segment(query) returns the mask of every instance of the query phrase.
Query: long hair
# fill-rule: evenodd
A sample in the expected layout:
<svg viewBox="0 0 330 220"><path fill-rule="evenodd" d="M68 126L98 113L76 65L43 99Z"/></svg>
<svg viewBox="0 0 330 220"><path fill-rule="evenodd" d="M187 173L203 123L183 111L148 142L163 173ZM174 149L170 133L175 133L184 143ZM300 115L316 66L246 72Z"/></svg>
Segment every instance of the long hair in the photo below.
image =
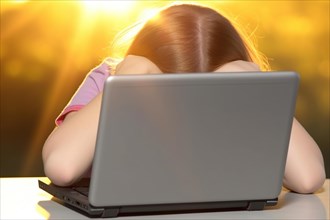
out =
<svg viewBox="0 0 330 220"><path fill-rule="evenodd" d="M158 66L162 72L167 73L200 72L211 72L223 65L231 61L240 60L255 62L264 69L265 66L261 57L255 49L250 41L240 34L235 28L229 20L214 10L210 8L197 5L182 4L180 5L173 5L161 11L153 18L146 22L140 31L136 35L126 53L126 55L137 55L146 57Z"/></svg>

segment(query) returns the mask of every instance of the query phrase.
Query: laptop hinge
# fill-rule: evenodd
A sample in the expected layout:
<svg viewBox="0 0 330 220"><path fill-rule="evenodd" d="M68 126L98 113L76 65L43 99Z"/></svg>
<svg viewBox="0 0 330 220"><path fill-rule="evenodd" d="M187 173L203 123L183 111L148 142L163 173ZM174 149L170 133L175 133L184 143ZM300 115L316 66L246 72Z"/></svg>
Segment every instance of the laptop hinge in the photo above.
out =
<svg viewBox="0 0 330 220"><path fill-rule="evenodd" d="M116 217L119 215L120 209L118 208L106 208L103 213L101 217L103 218Z"/></svg>
<svg viewBox="0 0 330 220"><path fill-rule="evenodd" d="M249 202L249 204L247 208L247 210L252 211L263 210L265 206L275 206L277 203L278 199L277 198L275 199L259 201L253 201Z"/></svg>
<svg viewBox="0 0 330 220"><path fill-rule="evenodd" d="M254 202L249 202L249 206L248 204L247 210L251 211L262 210L264 209L265 205L266 202L264 201L252 201Z"/></svg>

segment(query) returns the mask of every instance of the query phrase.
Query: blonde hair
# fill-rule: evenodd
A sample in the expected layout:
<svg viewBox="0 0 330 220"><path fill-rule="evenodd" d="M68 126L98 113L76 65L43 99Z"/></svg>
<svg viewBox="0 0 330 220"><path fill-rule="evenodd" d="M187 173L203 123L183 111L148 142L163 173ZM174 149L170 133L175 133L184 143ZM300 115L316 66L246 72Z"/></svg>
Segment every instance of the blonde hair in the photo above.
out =
<svg viewBox="0 0 330 220"><path fill-rule="evenodd" d="M172 5L162 10L155 16L147 21L139 31L135 35L125 55L136 55L146 57L158 66L162 72L167 73L194 72L211 72L230 61L241 60L253 62L259 65L262 70L268 70L269 66L266 57L256 50L254 43L238 26L236 27L225 17L213 9L199 5L184 4ZM127 32L118 39L122 39L130 32L126 31ZM133 27L137 28L138 24Z"/></svg>

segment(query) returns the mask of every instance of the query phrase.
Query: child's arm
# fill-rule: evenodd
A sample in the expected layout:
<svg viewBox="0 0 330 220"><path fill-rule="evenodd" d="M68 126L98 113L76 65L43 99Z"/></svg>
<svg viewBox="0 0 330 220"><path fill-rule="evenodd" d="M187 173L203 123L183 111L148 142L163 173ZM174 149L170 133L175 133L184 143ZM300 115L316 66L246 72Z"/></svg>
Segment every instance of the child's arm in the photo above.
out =
<svg viewBox="0 0 330 220"><path fill-rule="evenodd" d="M292 128L287 159L283 182L284 186L293 191L300 193L310 193L314 192L321 187L325 180L325 172L323 158L319 147L313 139L298 121L294 117ZM257 65L250 62L238 60L236 61L230 62L218 68L215 72L255 71L260 71Z"/></svg>
<svg viewBox="0 0 330 220"><path fill-rule="evenodd" d="M70 185L82 177L84 173L88 170L92 163L95 147L98 123L102 97L102 93L100 93L89 103L85 107L78 111L69 113L61 124L61 125L54 129L44 144L42 155L44 164L44 169L46 174L54 184L63 186ZM117 66L116 74L131 74L154 73L159 73L161 72L155 65L145 58L136 56L128 56Z"/></svg>
<svg viewBox="0 0 330 220"><path fill-rule="evenodd" d="M284 186L293 191L300 193L312 193L319 189L323 184L325 180L325 172L323 158L320 150L317 144L313 139L303 127L296 119L294 119L292 127L291 135L284 177L283 182Z"/></svg>
<svg viewBox="0 0 330 220"><path fill-rule="evenodd" d="M45 173L51 180L54 184L63 186L70 185L79 179L88 169L91 164L94 153L99 114L101 103L102 94L101 93L83 108L77 112L72 112L68 114L60 126L56 127L45 142L42 153Z"/></svg>

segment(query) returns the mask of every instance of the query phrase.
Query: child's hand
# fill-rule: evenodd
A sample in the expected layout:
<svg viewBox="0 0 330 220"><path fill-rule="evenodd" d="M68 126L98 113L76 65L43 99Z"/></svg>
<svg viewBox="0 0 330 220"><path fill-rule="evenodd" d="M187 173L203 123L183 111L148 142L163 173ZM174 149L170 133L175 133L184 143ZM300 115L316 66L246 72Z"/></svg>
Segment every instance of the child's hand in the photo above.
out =
<svg viewBox="0 0 330 220"><path fill-rule="evenodd" d="M152 62L148 59L144 57L140 56L132 55L128 55L128 56L124 58L124 60L117 65L116 69L115 74L119 75L122 74L139 74L158 73L162 73L160 69Z"/></svg>

